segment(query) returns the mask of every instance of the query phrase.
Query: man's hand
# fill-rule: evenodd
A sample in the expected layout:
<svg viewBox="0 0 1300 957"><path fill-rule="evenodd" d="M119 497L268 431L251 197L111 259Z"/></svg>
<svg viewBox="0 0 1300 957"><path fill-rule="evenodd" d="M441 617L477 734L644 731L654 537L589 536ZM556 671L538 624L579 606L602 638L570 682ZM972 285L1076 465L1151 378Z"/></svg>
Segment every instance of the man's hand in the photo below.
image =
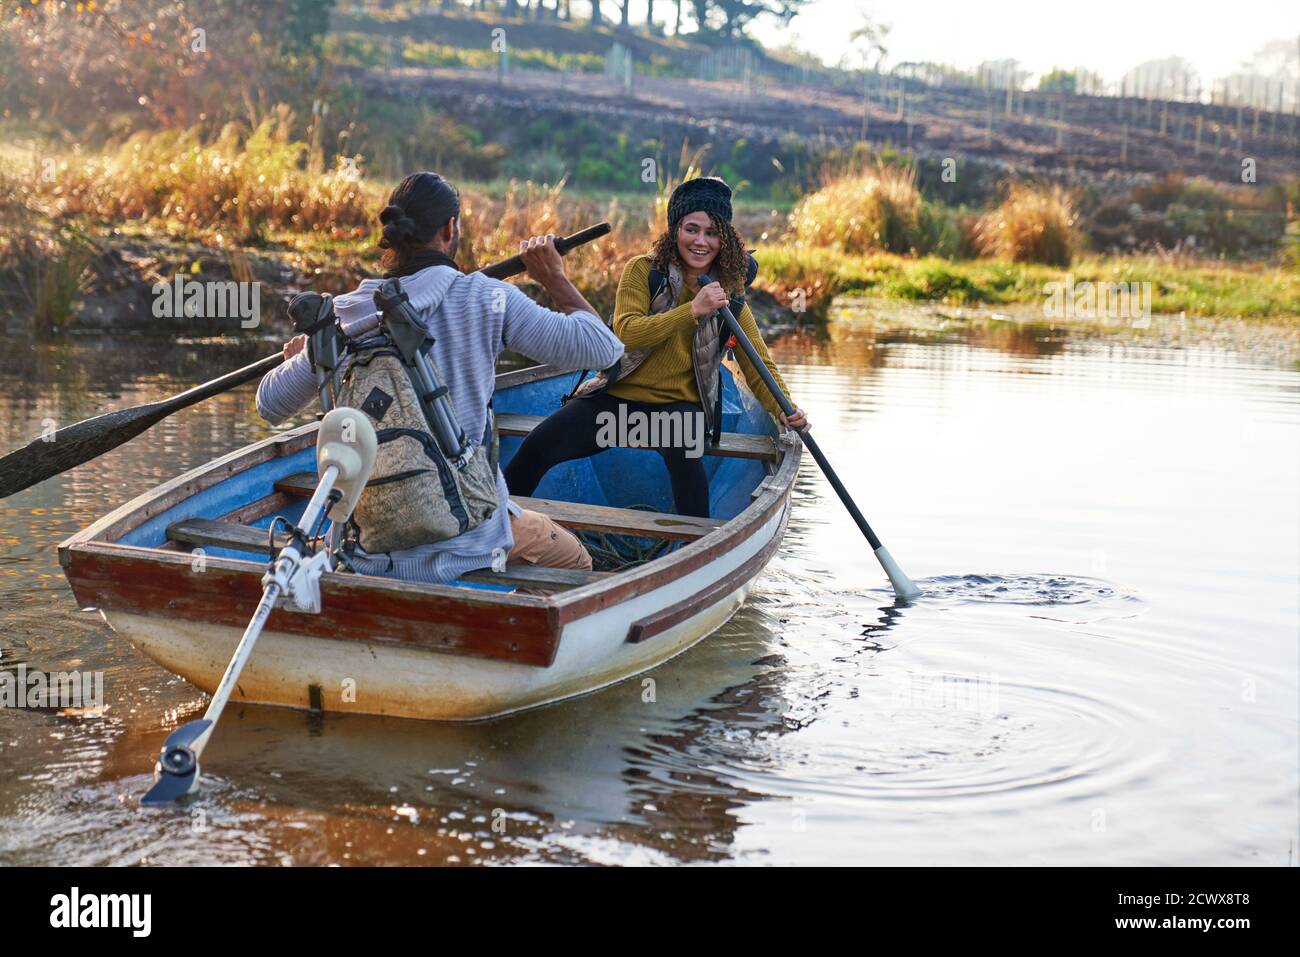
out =
<svg viewBox="0 0 1300 957"><path fill-rule="evenodd" d="M722 308L728 304L729 298L719 282L713 282L701 288L692 301L691 306L692 312L698 319Z"/></svg>
<svg viewBox="0 0 1300 957"><path fill-rule="evenodd" d="M796 409L794 415L788 418L783 412L780 416L782 423L789 428L800 431L810 428L810 424L804 411L800 409Z"/></svg>
<svg viewBox="0 0 1300 957"><path fill-rule="evenodd" d="M307 336L304 334L300 334L287 341L282 348L283 357L286 361L290 359L305 348L307 344Z"/></svg>
<svg viewBox="0 0 1300 957"><path fill-rule="evenodd" d="M544 236L534 236L520 244L520 253L529 276L547 288L558 278L564 278L563 260L555 246L555 237L552 233Z"/></svg>
<svg viewBox="0 0 1300 957"><path fill-rule="evenodd" d="M555 235L549 234L544 236L535 236L520 244L520 253L529 276L541 284L549 295L556 309L567 314L580 311L599 316L595 309L589 304L565 274L562 259L555 245Z"/></svg>

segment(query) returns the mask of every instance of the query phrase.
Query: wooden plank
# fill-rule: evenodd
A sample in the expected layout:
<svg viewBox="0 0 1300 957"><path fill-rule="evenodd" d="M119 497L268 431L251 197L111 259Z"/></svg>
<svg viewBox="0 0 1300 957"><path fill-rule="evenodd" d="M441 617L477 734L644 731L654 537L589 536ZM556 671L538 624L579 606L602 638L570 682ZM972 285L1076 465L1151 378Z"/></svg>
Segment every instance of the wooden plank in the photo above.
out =
<svg viewBox="0 0 1300 957"><path fill-rule="evenodd" d="M724 524L723 520L630 509L616 508L525 497L512 496L511 500L523 508L541 512L563 526L661 539L690 541L700 538ZM308 497L316 487L315 473L298 473L275 482L275 490Z"/></svg>
<svg viewBox="0 0 1300 957"><path fill-rule="evenodd" d="M168 525L167 536L169 540L200 546L211 546L265 554L267 549L267 530L229 522L206 519L190 519ZM611 576L609 572L592 572L515 563L507 565L504 573L496 573L486 568L462 575L462 580L474 582L555 590L577 587L600 581ZM288 534L277 530L275 547L280 549L288 540Z"/></svg>
<svg viewBox="0 0 1300 957"><path fill-rule="evenodd" d="M725 524L724 520L632 509L618 508L525 497L512 496L511 500L522 508L541 512L565 527L633 535L660 539L691 541L700 538Z"/></svg>
<svg viewBox="0 0 1300 957"><path fill-rule="evenodd" d="M294 499L282 492L273 492L272 494L245 504L221 516L221 521L244 525L280 511L288 507Z"/></svg>
<svg viewBox="0 0 1300 957"><path fill-rule="evenodd" d="M410 584L368 576L329 574L321 577L322 611L315 615L277 606L268 619L267 629L336 640L394 645L427 651L503 660L546 668L554 659L560 628L545 598L461 588ZM243 629L260 601L263 566L255 562L210 557L202 570L193 569L191 556L126 546L93 543L68 548L64 568L77 600L84 606Z"/></svg>
<svg viewBox="0 0 1300 957"><path fill-rule="evenodd" d="M116 541L154 516L162 513L179 503L228 479L235 474L276 458L292 455L314 442L315 423L310 423L230 453L168 481L138 496L59 544L60 557L69 546L91 541Z"/></svg>
<svg viewBox="0 0 1300 957"><path fill-rule="evenodd" d="M779 453L774 439L770 436L739 433L721 433L719 444L715 446L706 445L704 454L726 457L751 458L775 462ZM542 421L545 417L512 413L498 413L495 418L500 435L519 436L526 435Z"/></svg>

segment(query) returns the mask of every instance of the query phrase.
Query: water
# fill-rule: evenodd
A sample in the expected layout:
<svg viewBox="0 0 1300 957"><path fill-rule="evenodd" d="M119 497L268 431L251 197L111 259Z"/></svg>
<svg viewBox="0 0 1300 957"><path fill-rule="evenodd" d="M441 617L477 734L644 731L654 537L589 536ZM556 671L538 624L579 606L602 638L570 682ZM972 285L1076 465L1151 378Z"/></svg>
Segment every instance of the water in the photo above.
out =
<svg viewBox="0 0 1300 957"><path fill-rule="evenodd" d="M272 431L255 416L248 388L181 413L103 459L0 503L0 664L103 670L108 709L78 716L31 709L0 711L0 862L39 864L673 862L942 864L1294 864L1298 847L1297 628L1300 611L1300 373L1242 353L1015 334L922 341L880 336L842 318L823 337L787 336L773 350L819 437L883 540L928 595L912 607L896 607L872 556L811 460L800 475L787 539L747 606L714 636L654 672L656 701L645 703L640 679L567 703L484 724L461 726L232 706L204 756L203 796L184 810L137 807L166 731L202 712L206 696L151 663L74 602L56 561L58 541L153 484ZM267 344L162 346L130 340L33 351L29 343L0 344L0 438L6 448L22 445L43 428L171 393L271 351Z"/></svg>

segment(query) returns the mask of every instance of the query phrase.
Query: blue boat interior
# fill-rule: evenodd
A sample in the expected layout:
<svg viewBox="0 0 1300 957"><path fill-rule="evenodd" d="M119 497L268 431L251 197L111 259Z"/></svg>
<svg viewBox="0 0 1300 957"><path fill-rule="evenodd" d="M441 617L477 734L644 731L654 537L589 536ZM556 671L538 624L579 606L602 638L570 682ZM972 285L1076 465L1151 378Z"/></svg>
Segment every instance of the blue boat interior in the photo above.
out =
<svg viewBox="0 0 1300 957"><path fill-rule="evenodd" d="M534 493L535 498L622 508L646 508L671 514L674 508L667 470L658 453L652 450L615 448L553 468ZM174 522L196 518L218 519L247 504L273 494L276 481L298 473L315 471L315 446L309 446L296 453L254 465L146 520L119 540L121 544L158 548L166 543L166 528ZM752 491L767 474L762 460L708 455L703 459L710 483L710 517L717 519L732 519L749 505ZM576 373L554 376L497 391L493 404L496 412L543 416L554 412L575 383ZM772 421L749 390L737 384L729 370L723 367L723 432L776 435ZM277 512L249 522L251 526L266 529L278 515L294 523L301 515L307 500L299 497ZM203 549L206 555L265 562L268 554L210 546ZM504 467L524 439L518 436L502 436L500 442L501 463Z"/></svg>

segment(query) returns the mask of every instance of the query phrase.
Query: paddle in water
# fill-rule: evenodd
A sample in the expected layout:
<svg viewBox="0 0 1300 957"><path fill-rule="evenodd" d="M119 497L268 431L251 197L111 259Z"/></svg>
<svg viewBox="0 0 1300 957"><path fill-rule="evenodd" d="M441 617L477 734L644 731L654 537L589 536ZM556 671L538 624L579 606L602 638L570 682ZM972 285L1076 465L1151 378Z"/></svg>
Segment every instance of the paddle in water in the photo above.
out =
<svg viewBox="0 0 1300 957"><path fill-rule="evenodd" d="M904 600L913 600L921 595L922 591L902 570L874 533L817 443L806 429L799 430L800 438L812 454L829 482L867 540L890 581L897 597ZM788 400L727 305L717 310L730 332L760 376L769 392L787 417L794 415L796 410ZM714 282L708 275L702 274L697 278L701 288Z"/></svg>
<svg viewBox="0 0 1300 957"><path fill-rule="evenodd" d="M0 500L46 479L87 462L123 444L171 414L264 375L284 361L282 353L268 357L174 396L148 404L111 412L64 427L0 458ZM566 237L557 238L554 245L561 254L606 235L611 229L609 223L600 223ZM516 255L485 267L479 272L496 279L505 279L526 271L521 256Z"/></svg>
<svg viewBox="0 0 1300 957"><path fill-rule="evenodd" d="M332 559L327 549L313 553L310 543L320 519L327 513L332 523L343 523L351 514L373 469L377 447L377 436L367 416L353 408L339 407L326 414L319 426L317 446L317 467L320 479L287 544L279 552L274 563L262 578L263 595L202 718L184 724L168 735L155 769L155 783L141 799L141 804L168 804L196 790L200 774L199 758L280 595L288 594L300 612L320 613L320 574L332 570Z"/></svg>

